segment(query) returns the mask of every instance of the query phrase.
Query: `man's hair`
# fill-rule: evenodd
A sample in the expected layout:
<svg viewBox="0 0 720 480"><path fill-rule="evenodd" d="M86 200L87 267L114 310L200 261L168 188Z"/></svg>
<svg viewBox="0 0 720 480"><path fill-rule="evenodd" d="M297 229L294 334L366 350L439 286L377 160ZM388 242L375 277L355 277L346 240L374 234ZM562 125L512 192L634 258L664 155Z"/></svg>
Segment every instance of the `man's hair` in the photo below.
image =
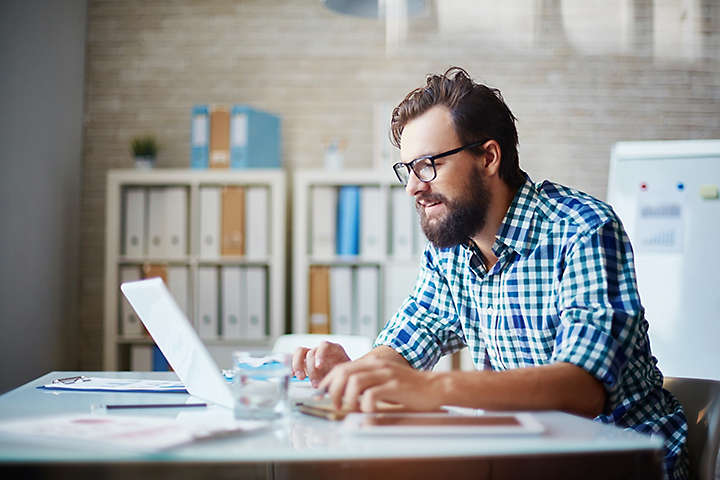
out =
<svg viewBox="0 0 720 480"><path fill-rule="evenodd" d="M412 90L392 112L391 131L392 143L399 148L402 133L406 124L436 105L443 105L450 110L456 132L463 145L476 142L484 142L492 139L498 142L501 152L500 178L510 187L517 188L524 182L524 175L519 166L517 147L518 139L515 123L516 119L504 101L500 91L472 81L468 73L460 67L451 67L442 75L428 75L425 86ZM485 150L479 146L472 149L473 153L480 154Z"/></svg>

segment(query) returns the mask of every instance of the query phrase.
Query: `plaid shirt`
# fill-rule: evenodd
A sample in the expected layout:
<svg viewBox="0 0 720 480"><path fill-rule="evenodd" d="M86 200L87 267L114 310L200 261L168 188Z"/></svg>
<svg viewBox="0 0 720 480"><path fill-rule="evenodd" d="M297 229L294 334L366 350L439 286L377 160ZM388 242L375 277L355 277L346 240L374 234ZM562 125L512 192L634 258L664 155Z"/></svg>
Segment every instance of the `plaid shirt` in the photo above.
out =
<svg viewBox="0 0 720 480"><path fill-rule="evenodd" d="M609 206L586 194L547 181L535 186L529 178L518 190L498 232L492 250L499 261L487 272L482 255L473 242L440 250L429 243L414 290L379 335L375 345L391 346L415 368L430 370L441 357L467 346L477 369L505 370L565 361L583 368L603 384L607 394L605 409L595 420L664 436L666 446L665 467L670 478L685 478L687 474L686 436L687 424L681 406L662 386L663 378L651 353L647 334L648 324L637 292L632 249L621 223Z"/></svg>

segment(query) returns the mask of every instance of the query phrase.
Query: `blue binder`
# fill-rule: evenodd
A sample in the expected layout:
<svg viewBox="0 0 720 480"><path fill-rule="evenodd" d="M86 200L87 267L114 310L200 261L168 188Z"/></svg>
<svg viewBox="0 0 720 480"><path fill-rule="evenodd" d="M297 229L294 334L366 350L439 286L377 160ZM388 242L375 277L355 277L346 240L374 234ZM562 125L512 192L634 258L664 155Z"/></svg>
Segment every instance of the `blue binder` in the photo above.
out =
<svg viewBox="0 0 720 480"><path fill-rule="evenodd" d="M197 105L192 108L191 123L191 157L190 164L191 168L200 169L205 169L209 167L209 129L210 123L208 105Z"/></svg>
<svg viewBox="0 0 720 480"><path fill-rule="evenodd" d="M157 345L153 345L152 352L152 371L170 371L170 366L168 362L163 354Z"/></svg>
<svg viewBox="0 0 720 480"><path fill-rule="evenodd" d="M339 255L359 255L359 233L360 211L360 186L344 186L339 189L338 198L337 223L336 252Z"/></svg>
<svg viewBox="0 0 720 480"><path fill-rule="evenodd" d="M239 169L250 168L281 168L281 126L279 117L270 113L261 111L246 105L235 105L231 110L230 161L230 167Z"/></svg>

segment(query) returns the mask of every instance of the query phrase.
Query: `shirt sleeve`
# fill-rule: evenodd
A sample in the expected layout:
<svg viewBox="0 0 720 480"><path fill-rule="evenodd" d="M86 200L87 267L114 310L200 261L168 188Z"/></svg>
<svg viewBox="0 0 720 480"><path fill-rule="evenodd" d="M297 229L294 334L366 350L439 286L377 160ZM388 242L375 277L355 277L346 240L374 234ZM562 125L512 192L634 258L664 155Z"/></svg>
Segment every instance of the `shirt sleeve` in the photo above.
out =
<svg viewBox="0 0 720 480"><path fill-rule="evenodd" d="M642 310L637 292L632 251L629 241L621 225L615 221L608 221L595 230L580 236L575 244L570 246L558 291L558 304L560 324L553 351L552 362L568 362L584 369L604 384L611 391L617 384L632 352L633 346L640 329Z"/></svg>
<svg viewBox="0 0 720 480"><path fill-rule="evenodd" d="M458 351L465 346L465 339L457 312L444 276L438 270L432 248L428 246L424 255L424 261L413 289L398 311L384 327L375 342L375 346L384 345L391 347L403 356L413 368L428 370L432 369L442 356Z"/></svg>

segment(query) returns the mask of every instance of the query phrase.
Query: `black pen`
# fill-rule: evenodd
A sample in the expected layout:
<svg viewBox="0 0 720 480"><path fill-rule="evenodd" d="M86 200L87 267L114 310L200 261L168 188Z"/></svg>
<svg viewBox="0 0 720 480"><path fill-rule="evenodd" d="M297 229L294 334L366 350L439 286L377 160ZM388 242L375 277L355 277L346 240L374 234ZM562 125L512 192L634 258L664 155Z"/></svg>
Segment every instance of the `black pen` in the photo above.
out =
<svg viewBox="0 0 720 480"><path fill-rule="evenodd" d="M171 404L124 404L106 405L106 409L132 409L155 408L172 408L195 407L205 407L208 405L205 403L173 403Z"/></svg>

